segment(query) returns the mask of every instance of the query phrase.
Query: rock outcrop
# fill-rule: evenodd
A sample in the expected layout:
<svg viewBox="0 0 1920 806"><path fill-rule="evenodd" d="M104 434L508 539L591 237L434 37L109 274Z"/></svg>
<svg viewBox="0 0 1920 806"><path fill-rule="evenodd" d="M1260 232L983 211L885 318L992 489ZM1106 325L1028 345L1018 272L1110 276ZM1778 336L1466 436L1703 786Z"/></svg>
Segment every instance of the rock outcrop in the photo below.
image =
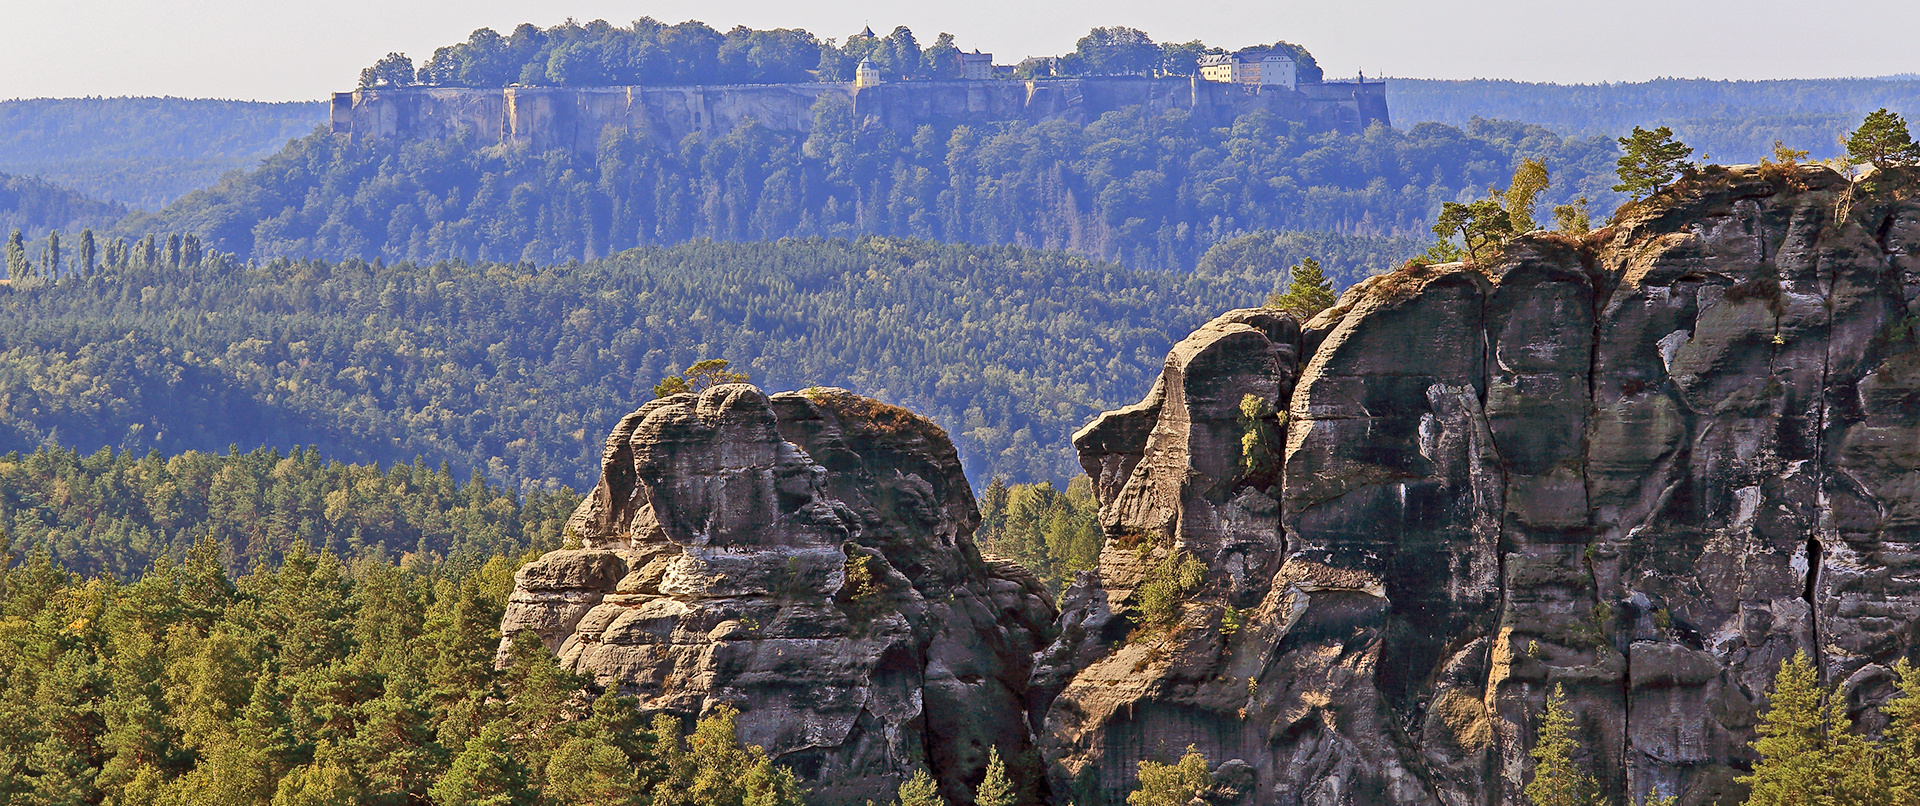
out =
<svg viewBox="0 0 1920 806"><path fill-rule="evenodd" d="M568 526L581 548L555 552L521 570L502 632L535 631L564 663L656 710L691 715L722 704L740 708L743 737L802 773L821 803L883 802L910 771L931 767L950 803L969 804L990 747L999 747L1029 801L1118 806L1145 759L1172 761L1191 745L1217 766L1204 802L1218 806L1523 805L1534 729L1549 692L1562 691L1582 735L1581 759L1615 803L1678 794L1680 804L1739 804L1756 720L1775 669L1805 651L1870 731L1899 659L1920 657L1920 208L1912 176L1850 182L1825 168L1709 169L1583 238L1534 232L1485 265L1414 266L1361 283L1307 324L1267 308L1228 312L1176 345L1145 401L1098 417L1074 438L1101 505L1104 551L1053 607L1034 578L973 548L974 500L945 433L907 412L834 389L768 397L743 384L653 401L621 421L607 441L602 482Z"/></svg>
<svg viewBox="0 0 1920 806"><path fill-rule="evenodd" d="M930 767L950 801L967 802L984 773L989 748L996 747L1033 791L1042 777L1031 731L1024 718L1032 657L1051 637L1055 612L1043 586L1014 564L982 558L970 539L980 517L955 451L943 430L903 410L830 388L767 396L750 385L736 384L655 400L621 420L605 444L602 481L569 521L568 534L583 547L553 552L520 570L501 632L535 631L567 668L592 675L605 689L635 695L648 710L693 716L723 704L738 708L741 737L801 773L819 803L885 802L912 771Z"/></svg>
<svg viewBox="0 0 1920 806"><path fill-rule="evenodd" d="M1035 663L1034 715L1057 802L1120 804L1141 759L1172 760L1191 744L1235 782L1213 801L1252 804L1521 804L1536 717L1551 689L1563 690L1584 737L1583 757L1615 803L1678 793L1681 804L1738 803L1757 711L1779 662L1805 650L1860 714L1891 694L1889 666L1920 651L1920 206L1901 177L1879 177L1871 192L1823 168L1713 169L1623 213L1620 223L1581 239L1536 232L1487 265L1433 265L1368 279L1304 327L1271 310L1232 311L1179 343L1145 402L1100 416L1074 438L1099 498L1106 541L1099 567L1065 594L1058 638Z"/></svg>

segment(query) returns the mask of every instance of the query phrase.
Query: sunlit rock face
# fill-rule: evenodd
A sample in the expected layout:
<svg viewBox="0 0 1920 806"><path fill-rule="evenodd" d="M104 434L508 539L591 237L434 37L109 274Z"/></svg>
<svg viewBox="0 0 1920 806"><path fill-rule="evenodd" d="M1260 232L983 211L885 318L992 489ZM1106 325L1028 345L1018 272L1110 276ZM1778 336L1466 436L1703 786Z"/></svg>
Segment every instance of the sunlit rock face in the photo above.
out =
<svg viewBox="0 0 1920 806"><path fill-rule="evenodd" d="M1915 654L1920 589L1920 209L1909 177L1879 176L1869 188L1822 169L1715 169L1622 214L1619 223L1583 238L1533 233L1488 264L1408 268L1355 285L1334 308L1300 326L1274 311L1232 311L1176 346L1144 402L1100 416L1074 439L1100 499L1107 540L1100 567L1063 596L1058 639L1038 656L1031 693L1054 800L1120 804L1142 759L1172 761L1191 745L1222 769L1210 801L1255 804L1522 804L1534 724L1550 690L1562 689L1582 729L1584 761L1615 800L1679 793L1681 804L1737 803L1761 697L1781 660L1805 650L1862 714L1891 694L1889 666ZM1186 556L1205 570L1166 610L1166 570Z"/></svg>
<svg viewBox="0 0 1920 806"><path fill-rule="evenodd" d="M534 630L567 668L590 674L606 689L637 696L645 709L694 716L724 704L739 709L740 736L801 773L819 803L885 802L914 770L932 768L948 798L964 803L984 774L989 748L997 747L1037 801L1042 774L1025 713L1032 655L1051 638L1055 611L1042 585L1016 565L982 558L970 538L980 519L955 451L943 430L906 411L832 388L768 396L752 386L738 384L652 401L618 423L605 446L602 481L567 526L583 548L552 552L520 571L502 632Z"/></svg>

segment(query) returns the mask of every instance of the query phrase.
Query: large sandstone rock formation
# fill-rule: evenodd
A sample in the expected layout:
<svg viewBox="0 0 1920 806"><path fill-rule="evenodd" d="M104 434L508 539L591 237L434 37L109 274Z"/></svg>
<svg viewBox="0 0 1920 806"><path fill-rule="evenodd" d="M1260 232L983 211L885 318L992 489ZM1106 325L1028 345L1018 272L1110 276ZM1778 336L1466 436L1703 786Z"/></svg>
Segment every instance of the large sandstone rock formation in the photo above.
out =
<svg viewBox="0 0 1920 806"><path fill-rule="evenodd" d="M502 632L535 631L570 669L591 674L607 689L638 696L644 708L692 716L722 704L739 708L741 736L801 773L819 803L885 802L912 770L931 767L950 800L964 804L984 773L988 749L995 746L1032 790L1042 777L1025 715L1031 656L1050 639L1054 610L1043 587L1016 565L983 559L970 540L979 518L970 489L946 433L906 411L833 389L767 396L746 384L654 400L620 421L605 444L603 480L572 518L567 530L584 548L553 552L519 571Z"/></svg>
<svg viewBox="0 0 1920 806"><path fill-rule="evenodd" d="M1920 203L1899 200L1887 176L1870 192L1821 167L1795 170L1717 169L1625 214L1621 223L1583 239L1531 234L1489 266L1441 265L1371 278L1303 328L1273 311L1232 311L1178 344L1145 402L1101 416L1074 438L1099 497L1107 539L1099 567L1064 596L1059 638L1038 659L1033 683L1037 724L1058 802L1120 804L1141 759L1172 760L1191 744L1234 781L1209 799L1254 804L1521 804L1535 719L1550 689L1563 689L1584 733L1586 761L1615 800L1679 793L1683 804L1736 803L1759 703L1778 663L1805 650L1861 711L1889 696L1889 666L1920 642Z"/></svg>

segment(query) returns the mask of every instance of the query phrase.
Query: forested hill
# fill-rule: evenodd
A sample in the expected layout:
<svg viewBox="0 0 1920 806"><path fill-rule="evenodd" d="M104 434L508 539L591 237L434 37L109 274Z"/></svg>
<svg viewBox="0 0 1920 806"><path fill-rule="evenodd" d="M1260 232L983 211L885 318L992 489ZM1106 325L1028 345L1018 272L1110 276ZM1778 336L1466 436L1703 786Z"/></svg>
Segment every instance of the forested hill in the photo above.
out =
<svg viewBox="0 0 1920 806"><path fill-rule="evenodd" d="M601 441L618 418L650 399L656 381L701 359L726 358L771 390L838 385L925 413L952 433L973 479L1064 480L1077 473L1068 436L1092 415L1140 398L1172 341L1224 309L1258 304L1285 279L1284 267L1307 255L1346 254L1371 262L1412 252L1412 244L1337 237L1265 234L1237 241L1193 273L1142 272L1059 252L941 245L905 239L801 240L746 244L697 241L556 267L448 262L427 265L277 260L248 269L182 241L162 248L109 242L91 277L35 278L0 291L0 451L60 443L89 452L104 446L140 452L315 445L324 455L350 461L449 461L461 478L476 468L507 484L590 486L597 478ZM1347 262L1334 275L1351 282L1357 267Z"/></svg>
<svg viewBox="0 0 1920 806"><path fill-rule="evenodd" d="M57 185L40 178L0 174L0 233L8 233L18 228L27 237L40 237L51 231L110 226L113 222L128 214L126 208L119 204L93 198L67 187Z"/></svg>
<svg viewBox="0 0 1920 806"><path fill-rule="evenodd" d="M1910 76L1898 79L1853 78L1762 81L1726 81L1666 78L1647 82L1571 85L1495 80L1390 79L1388 93L1395 121L1433 121L1465 126L1474 117L1525 120L1570 137L1623 134L1633 127L1670 126L1678 138L1696 148L1696 154L1724 164L1753 163L1771 155L1775 139L1822 160L1844 154L1838 140L1858 126L1864 114L1883 108L1911 117L1920 113L1920 80Z"/></svg>
<svg viewBox="0 0 1920 806"><path fill-rule="evenodd" d="M270 103L203 99L132 97L0 100L0 172L38 176L96 197L153 210L193 190L210 185L230 170L250 169L294 138L305 135L327 122L327 106L322 102Z"/></svg>
<svg viewBox="0 0 1920 806"><path fill-rule="evenodd" d="M1317 135L1263 112L1245 115L1225 129L1199 126L1181 109L1150 117L1136 110L1115 112L1082 126L1063 121L920 129L910 137L859 122L843 101L819 105L811 135L801 138L747 125L711 141L652 142L643 135L608 133L595 157L560 151L540 153L454 141L361 141L320 132L295 142L260 166L124 225L124 230L200 232L214 248L261 260L279 256L423 261L445 258L551 263L696 238L739 241L792 237L881 235L1065 249L1143 269L1188 269L1218 241L1261 228L1424 238L1439 206L1507 183L1520 157L1543 158L1554 179L1541 201L1552 205L1586 195L1598 210L1612 209L1616 144L1604 136L1569 141L1536 126L1478 120L1463 128L1434 124Z"/></svg>

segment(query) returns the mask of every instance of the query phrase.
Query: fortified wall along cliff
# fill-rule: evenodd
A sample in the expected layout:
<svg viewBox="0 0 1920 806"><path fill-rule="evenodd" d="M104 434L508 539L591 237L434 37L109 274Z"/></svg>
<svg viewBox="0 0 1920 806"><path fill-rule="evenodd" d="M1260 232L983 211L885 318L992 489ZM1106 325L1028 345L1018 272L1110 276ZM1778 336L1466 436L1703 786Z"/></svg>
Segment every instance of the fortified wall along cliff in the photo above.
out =
<svg viewBox="0 0 1920 806"><path fill-rule="evenodd" d="M1136 108L1149 115L1186 108L1204 125L1225 125L1241 115L1261 109L1316 130L1361 130L1373 123L1390 124L1384 82L1366 80L1302 83L1296 87L1256 86L1183 78L1117 76L1025 81L941 81L895 83L858 87L851 83L576 88L510 87L499 89L412 88L359 90L334 94L331 111L331 131L359 138L440 139L470 131L483 143L510 143L541 151L563 149L592 153L607 127L646 135L666 146L695 133L719 137L750 120L775 131L804 134L811 129L816 104L825 99L842 99L864 121L909 133L922 124L946 125L1058 120L1086 123L1110 112Z"/></svg>

